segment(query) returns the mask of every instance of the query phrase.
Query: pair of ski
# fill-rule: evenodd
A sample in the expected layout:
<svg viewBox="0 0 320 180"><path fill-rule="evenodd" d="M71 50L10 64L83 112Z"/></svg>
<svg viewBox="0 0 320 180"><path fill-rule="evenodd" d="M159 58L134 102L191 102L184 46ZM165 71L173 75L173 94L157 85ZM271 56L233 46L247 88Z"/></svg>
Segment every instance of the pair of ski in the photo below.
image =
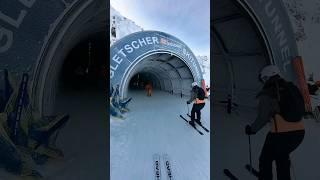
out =
<svg viewBox="0 0 320 180"><path fill-rule="evenodd" d="M162 176L161 175L161 159L160 155L156 153L156 154L153 155L154 166L155 180L161 180ZM173 180L172 170L170 160L168 154L163 154L162 158L164 162L165 168L166 170L167 180Z"/></svg>
<svg viewBox="0 0 320 180"><path fill-rule="evenodd" d="M248 164L245 165L246 170L247 170L253 175L256 177L258 177L259 173L259 172ZM223 171L226 176L231 180L239 180L236 176L232 174L230 170L226 169L223 170Z"/></svg>
<svg viewBox="0 0 320 180"><path fill-rule="evenodd" d="M193 126L189 124L190 120L188 120L184 117L181 115L179 116L188 124L192 127L201 135L203 135L203 132L199 130L196 126ZM199 124L196 120L195 122L202 128L204 128L202 129L209 133L210 132L206 127L201 124ZM188 113L187 115L190 117L190 116Z"/></svg>

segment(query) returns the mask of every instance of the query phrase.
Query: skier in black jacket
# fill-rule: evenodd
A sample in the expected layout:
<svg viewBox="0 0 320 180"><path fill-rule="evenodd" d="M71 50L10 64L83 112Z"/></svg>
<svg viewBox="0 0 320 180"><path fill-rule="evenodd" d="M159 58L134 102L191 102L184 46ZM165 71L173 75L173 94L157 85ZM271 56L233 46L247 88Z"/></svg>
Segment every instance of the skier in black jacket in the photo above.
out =
<svg viewBox="0 0 320 180"><path fill-rule="evenodd" d="M247 135L255 134L269 122L271 123L271 128L269 133L267 134L266 139L259 158L259 180L272 180L272 162L276 161L277 179L280 180L290 180L290 162L289 155L300 145L303 140L305 132L301 112L304 112L304 105L302 96L297 88L291 83L286 81L281 77L279 69L273 65L268 65L260 72L260 80L265 84L262 90L258 95L259 100L258 111L258 116L252 125L247 125L245 131ZM293 94L292 102L283 102L288 94ZM297 106L296 111L292 111L293 106ZM294 102L299 102L295 104Z"/></svg>
<svg viewBox="0 0 320 180"><path fill-rule="evenodd" d="M201 124L201 110L205 105L205 94L204 90L200 87L198 86L197 82L193 82L192 85L191 97L187 102L187 104L189 104L194 101L194 103L191 112L191 121L189 121L190 125L195 126L195 121L199 124ZM195 119L195 114L197 114L197 119Z"/></svg>

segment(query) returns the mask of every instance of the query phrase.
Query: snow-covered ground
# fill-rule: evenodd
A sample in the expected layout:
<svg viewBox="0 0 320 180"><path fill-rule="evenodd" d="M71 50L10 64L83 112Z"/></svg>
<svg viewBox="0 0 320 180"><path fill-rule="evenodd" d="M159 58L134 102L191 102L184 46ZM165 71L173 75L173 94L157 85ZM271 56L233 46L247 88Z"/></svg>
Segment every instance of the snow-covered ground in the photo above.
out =
<svg viewBox="0 0 320 180"><path fill-rule="evenodd" d="M65 159L63 162L49 163L44 172L49 177L48 180L66 180L75 179L79 180L98 179L105 179L106 175L106 170L108 166L108 160L109 158L107 153L108 149L108 141L107 128L108 119L106 111L105 93L100 89L95 90L85 90L78 92L72 91L61 95L57 103L57 112L68 112L70 115L70 120L65 128L60 134L57 144L62 149L64 150Z"/></svg>
<svg viewBox="0 0 320 180"><path fill-rule="evenodd" d="M211 144L213 160L212 164L213 174L211 175L211 179L216 180L227 180L228 178L224 176L223 171L224 168L228 168L235 175L241 180L252 180L257 179L253 177L245 170L244 165L249 162L249 157L248 136L245 135L244 130L245 125L254 121L256 114L256 109L238 109L238 113L234 113L230 115L226 114L226 109L221 105L215 104L214 107L213 119L214 133L212 137L213 139L213 144ZM320 136L319 138L320 123L316 123L314 119L305 119L306 132L304 141L291 155L292 164L293 169L292 174L293 179L300 180L320 180L319 166L320 158L319 154L320 150ZM251 137L252 151L252 157L253 163L256 168L258 167L258 161L261 149L265 139L265 135L269 130L267 126L255 135Z"/></svg>
<svg viewBox="0 0 320 180"><path fill-rule="evenodd" d="M186 103L187 97L182 98L179 96L160 91L155 91L152 97L147 97L145 91L130 91L129 94L133 99L129 106L130 110L125 120L112 120L110 124L110 163L111 167L110 171L112 180L122 180L137 179L146 180L155 178L153 162L153 154L157 153L162 154L167 153L171 160L173 177L177 180L210 180L210 134L205 132L200 128L204 133L203 137L199 134L183 120L179 117L179 113L184 115L188 112ZM210 127L210 112L209 102L206 102L206 105L202 111L202 121L205 126ZM162 176L166 176L165 166L162 160L161 165L161 170Z"/></svg>

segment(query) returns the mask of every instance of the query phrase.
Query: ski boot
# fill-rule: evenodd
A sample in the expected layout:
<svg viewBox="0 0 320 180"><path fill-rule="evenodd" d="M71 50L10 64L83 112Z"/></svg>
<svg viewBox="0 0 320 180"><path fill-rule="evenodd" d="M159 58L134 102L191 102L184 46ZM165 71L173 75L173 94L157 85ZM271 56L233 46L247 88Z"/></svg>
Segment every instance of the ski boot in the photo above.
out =
<svg viewBox="0 0 320 180"><path fill-rule="evenodd" d="M202 125L200 120L196 119L195 118L196 123L200 125Z"/></svg>
<svg viewBox="0 0 320 180"><path fill-rule="evenodd" d="M189 120L189 124L194 127L195 127L195 123L192 119L190 122Z"/></svg>

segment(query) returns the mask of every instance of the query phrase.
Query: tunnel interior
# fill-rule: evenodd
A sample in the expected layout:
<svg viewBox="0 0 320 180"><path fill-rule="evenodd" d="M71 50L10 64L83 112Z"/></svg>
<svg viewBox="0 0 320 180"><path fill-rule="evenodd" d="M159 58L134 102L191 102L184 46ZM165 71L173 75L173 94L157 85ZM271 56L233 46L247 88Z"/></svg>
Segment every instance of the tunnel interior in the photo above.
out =
<svg viewBox="0 0 320 180"><path fill-rule="evenodd" d="M66 91L79 90L98 90L103 91L105 90L107 81L106 80L107 54L105 53L107 48L106 38L106 34L103 32L99 33L96 33L83 40L76 45L74 47L68 54L65 59L63 65L60 75L60 82L59 88L60 92Z"/></svg>
<svg viewBox="0 0 320 180"><path fill-rule="evenodd" d="M87 179L103 179L107 165L105 161L107 158L108 140L106 134L106 106L105 98L106 92L106 73L104 68L107 67L108 54L106 52L109 47L107 33L107 7L104 0L77 1L67 6L64 10L50 26L50 29L41 50L40 55L35 65L31 96L32 100L33 108L37 110L40 116L45 117L50 117L58 115L66 114L70 117L67 123L59 132L55 146L63 151L65 158L60 164L53 165L48 163L45 167L41 167L46 176L55 179L72 179L76 177ZM58 8L55 13L60 12L60 5L58 12ZM99 148L91 148L97 146L98 143ZM95 162L94 165L87 162ZM43 22L39 22L41 27Z"/></svg>
<svg viewBox="0 0 320 180"><path fill-rule="evenodd" d="M160 82L160 81L157 76L152 73L148 72L140 72L133 76L129 82L129 90L139 90L144 89L145 85L147 84L151 84L154 90L155 89L161 90L160 87L161 87Z"/></svg>
<svg viewBox="0 0 320 180"><path fill-rule="evenodd" d="M133 68L128 77L128 80L125 84L125 93L129 93L134 90L143 90L146 84L152 84L153 89L168 92L173 94L188 95L190 94L191 84L194 80L193 76L189 68L181 59L174 55L167 53L158 53L145 57Z"/></svg>
<svg viewBox="0 0 320 180"><path fill-rule="evenodd" d="M217 103L226 100L229 94L233 102L241 106L250 107L255 107L257 104L255 96L256 96L262 85L258 80L259 71L266 65L272 63L267 49L268 45L265 43L264 39L259 30L257 24L253 21L252 17L240 4L237 0L214 0L213 17L213 27L212 31L214 40L213 45L213 55L214 59L213 74L213 81L215 92L214 102Z"/></svg>
<svg viewBox="0 0 320 180"><path fill-rule="evenodd" d="M102 48L106 52L107 47L107 35L105 35L107 25L106 10L106 6L101 6L102 1L80 1L74 4L74 8L69 9L68 13L63 14L57 23L51 31L47 41L43 46L40 57L37 62L34 69L34 76L32 88L32 93L34 97L33 104L38 109L41 116L51 116L59 112L59 106L57 100L62 98L67 89L71 86L76 86L71 73L74 67L79 66L82 62L82 66L88 66L84 63L88 63L88 41L91 42L91 62L90 67L91 69L90 78L99 78L93 74L98 72L95 66L103 63L103 60L99 58L104 56L102 54ZM104 60L109 56L106 54ZM78 56L76 52L80 53ZM93 87L94 85L89 86Z"/></svg>

